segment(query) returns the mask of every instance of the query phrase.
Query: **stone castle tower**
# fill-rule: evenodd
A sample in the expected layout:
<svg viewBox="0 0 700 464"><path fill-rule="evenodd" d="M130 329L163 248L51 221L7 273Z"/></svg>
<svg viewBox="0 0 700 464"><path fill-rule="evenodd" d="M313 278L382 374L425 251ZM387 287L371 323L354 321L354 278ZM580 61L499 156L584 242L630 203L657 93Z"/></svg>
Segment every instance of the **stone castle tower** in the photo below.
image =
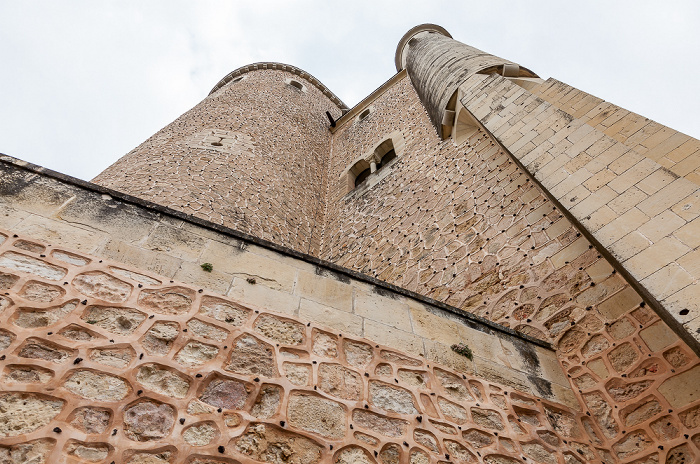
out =
<svg viewBox="0 0 700 464"><path fill-rule="evenodd" d="M87 183L5 156L0 159L0 368L0 462L207 463L464 464L692 463L700 458L700 141L521 66L460 43L438 25L421 25L405 33L395 55L397 74L351 109L306 71L279 63L256 63L230 72L203 101Z"/></svg>

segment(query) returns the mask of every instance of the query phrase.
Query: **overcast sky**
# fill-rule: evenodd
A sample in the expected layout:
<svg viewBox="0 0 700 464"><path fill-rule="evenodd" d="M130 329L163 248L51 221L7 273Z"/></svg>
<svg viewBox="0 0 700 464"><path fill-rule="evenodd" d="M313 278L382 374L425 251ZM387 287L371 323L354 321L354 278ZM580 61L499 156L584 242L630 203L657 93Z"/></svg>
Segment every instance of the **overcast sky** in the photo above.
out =
<svg viewBox="0 0 700 464"><path fill-rule="evenodd" d="M697 88L700 72L700 5L697 0L507 1L330 1L142 1L0 0L0 152L88 180L205 97L220 78L239 66L260 61L275 61L296 65L318 78L351 107L395 73L394 52L399 39L410 27L427 22L443 25L455 39L528 67L546 79L550 76L700 139L700 92Z"/></svg>

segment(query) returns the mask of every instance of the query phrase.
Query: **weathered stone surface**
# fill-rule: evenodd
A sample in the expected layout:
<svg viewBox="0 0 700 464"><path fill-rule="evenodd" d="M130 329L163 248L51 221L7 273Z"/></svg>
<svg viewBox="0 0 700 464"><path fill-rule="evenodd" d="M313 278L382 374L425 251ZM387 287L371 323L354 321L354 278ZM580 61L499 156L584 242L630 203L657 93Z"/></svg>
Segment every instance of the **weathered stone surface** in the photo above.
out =
<svg viewBox="0 0 700 464"><path fill-rule="evenodd" d="M67 339L78 342L87 342L98 339L104 338L95 332L84 327L76 324L71 324L61 329L58 334Z"/></svg>
<svg viewBox="0 0 700 464"><path fill-rule="evenodd" d="M645 450L652 444L652 441L648 435L642 430L638 430L629 433L617 443L613 445L613 449L617 456L622 459L628 458Z"/></svg>
<svg viewBox="0 0 700 464"><path fill-rule="evenodd" d="M556 454L546 448L538 443L528 443L522 445L523 453L531 459L538 463L549 464L557 464L558 462Z"/></svg>
<svg viewBox="0 0 700 464"><path fill-rule="evenodd" d="M347 400L359 400L362 395L363 387L362 379L359 374L339 364L320 363L318 370L318 387L323 391L337 397Z"/></svg>
<svg viewBox="0 0 700 464"><path fill-rule="evenodd" d="M568 412L553 407L545 406L545 414L549 423L554 431L566 437L576 437L580 434L574 415Z"/></svg>
<svg viewBox="0 0 700 464"><path fill-rule="evenodd" d="M176 398L183 398L187 395L190 385L191 380L183 374L176 371L174 369L156 364L147 364L139 367L136 376L136 380L145 388L165 396Z"/></svg>
<svg viewBox="0 0 700 464"><path fill-rule="evenodd" d="M679 347L673 347L663 353L664 358L668 361L671 366L677 369L685 365L690 362L691 358L684 350Z"/></svg>
<svg viewBox="0 0 700 464"><path fill-rule="evenodd" d="M241 409L248 399L250 388L242 382L237 380L214 376L208 381L204 390L199 397L200 400L214 407L226 409Z"/></svg>
<svg viewBox="0 0 700 464"><path fill-rule="evenodd" d="M109 410L100 408L90 407L89 406L79 408L72 412L69 418L69 421L72 426L84 433L89 434L101 434L107 429L110 423L112 414Z"/></svg>
<svg viewBox="0 0 700 464"><path fill-rule="evenodd" d="M226 339L229 332L213 324L207 323L198 319L191 319L187 324L188 329L195 335L204 338L220 342Z"/></svg>
<svg viewBox="0 0 700 464"><path fill-rule="evenodd" d="M428 388L428 376L426 372L403 369L398 369L398 377L400 381L412 387L424 389Z"/></svg>
<svg viewBox="0 0 700 464"><path fill-rule="evenodd" d="M285 362L283 365L285 375L290 382L295 385L300 386L304 386L308 385L312 374L311 370L311 366L307 364L299 364L295 363Z"/></svg>
<svg viewBox="0 0 700 464"><path fill-rule="evenodd" d="M13 333L6 330L4 330L0 329L0 351L4 350L9 347L16 337Z"/></svg>
<svg viewBox="0 0 700 464"><path fill-rule="evenodd" d="M155 313L169 315L178 315L186 313L191 309L194 296L194 291L181 287L171 287L157 290L145 290L141 292L138 298L138 303L141 308L150 313Z"/></svg>
<svg viewBox="0 0 700 464"><path fill-rule="evenodd" d="M477 457L469 450L462 444L456 441L450 440L445 440L445 448L450 457L451 460L458 464L462 464L477 463L478 461Z"/></svg>
<svg viewBox="0 0 700 464"><path fill-rule="evenodd" d="M648 380L636 382L627 382L620 379L613 379L606 384L606 388L613 400L623 402L636 397L645 391L651 386L653 382Z"/></svg>
<svg viewBox="0 0 700 464"><path fill-rule="evenodd" d="M139 282L146 285L160 285L162 282L159 280L131 270L123 269L118 267L110 266L109 268L111 272L122 278L129 279Z"/></svg>
<svg viewBox="0 0 700 464"><path fill-rule="evenodd" d="M82 460L89 462L102 462L110 455L110 447L105 443L89 443L73 440L66 445L65 452L69 455L74 456Z"/></svg>
<svg viewBox="0 0 700 464"><path fill-rule="evenodd" d="M371 446L376 446L379 442L379 440L369 435L359 432L358 433L357 431L353 433L353 437L358 440L368 444Z"/></svg>
<svg viewBox="0 0 700 464"><path fill-rule="evenodd" d="M654 398L647 398L640 404L638 403L625 408L620 413L620 417L625 426L630 427L646 421L662 412L662 408L658 401Z"/></svg>
<svg viewBox="0 0 700 464"><path fill-rule="evenodd" d="M474 398L465 384L464 381L457 376L441 369L434 369L435 374L447 395L458 401L474 401Z"/></svg>
<svg viewBox="0 0 700 464"><path fill-rule="evenodd" d="M692 462L697 456L697 454L693 452L688 444L684 444L671 449L668 453L666 460L666 464L686 464Z"/></svg>
<svg viewBox="0 0 700 464"><path fill-rule="evenodd" d="M71 357L75 354L75 350L44 340L36 338L30 338L23 343L18 350L17 354L19 357L49 361L56 363L61 363Z"/></svg>
<svg viewBox="0 0 700 464"><path fill-rule="evenodd" d="M35 258L14 252L9 251L4 253L0 257L0 267L12 270L28 273L45 279L57 281L64 277L66 273L66 269L52 265Z"/></svg>
<svg viewBox="0 0 700 464"><path fill-rule="evenodd" d="M336 454L333 460L334 464L375 464L376 462L372 457L371 459L369 452L358 446L351 445L339 450Z"/></svg>
<svg viewBox="0 0 700 464"><path fill-rule="evenodd" d="M372 361L373 355L373 350L371 346L365 343L345 340L343 342L343 346L346 362L352 366L363 369Z"/></svg>
<svg viewBox="0 0 700 464"><path fill-rule="evenodd" d="M259 419L268 419L274 416L278 411L282 398L282 388L276 385L268 385L270 384L261 386L259 394L251 411L251 415Z"/></svg>
<svg viewBox="0 0 700 464"><path fill-rule="evenodd" d="M7 365L3 374L3 381L8 383L40 384L49 382L54 377L54 373L51 370L37 366L25 365Z"/></svg>
<svg viewBox="0 0 700 464"><path fill-rule="evenodd" d="M298 392L294 392L289 395L287 411L287 415L290 425L306 431L315 433L326 438L335 439L339 439L345 436L346 430L346 415L345 408L340 404L330 400L313 395Z"/></svg>
<svg viewBox="0 0 700 464"><path fill-rule="evenodd" d="M638 352L634 349L630 343L624 343L612 349L608 355L608 358L613 368L620 373L624 372L638 360L639 356Z"/></svg>
<svg viewBox="0 0 700 464"><path fill-rule="evenodd" d="M55 398L30 393L14 392L0 393L0 437L12 437L25 434L30 433L46 425L55 417L60 413L63 408L65 401Z"/></svg>
<svg viewBox="0 0 700 464"><path fill-rule="evenodd" d="M281 344L292 345L297 345L303 343L305 339L305 326L301 323L281 318L271 315L263 314L258 317L254 325L254 330L269 339Z"/></svg>
<svg viewBox="0 0 700 464"><path fill-rule="evenodd" d="M204 297L202 301L199 312L216 320L224 322L233 326L240 326L249 316L251 312L249 309L238 306L234 306L231 302L212 297Z"/></svg>
<svg viewBox="0 0 700 464"><path fill-rule="evenodd" d="M424 452L417 448L415 448L410 451L409 458L409 464L430 464L430 457Z"/></svg>
<svg viewBox="0 0 700 464"><path fill-rule="evenodd" d="M149 399L143 399L127 407L124 412L124 432L127 438L132 440L141 442L155 440L159 440L169 435L174 425L176 416L174 408L172 406Z"/></svg>
<svg viewBox="0 0 700 464"><path fill-rule="evenodd" d="M501 430L505 427L502 419L500 415L495 411L478 408L474 407L470 409L473 422L478 425L488 429L497 430Z"/></svg>
<svg viewBox="0 0 700 464"><path fill-rule="evenodd" d="M84 295L93 298L110 303L120 303L125 301L130 296L133 287L128 283L103 272L97 271L77 275L72 282L73 287Z"/></svg>
<svg viewBox="0 0 700 464"><path fill-rule="evenodd" d="M441 397L439 397L437 401L441 412L447 419L458 424L463 424L469 419L467 413L466 409L459 405Z"/></svg>
<svg viewBox="0 0 700 464"><path fill-rule="evenodd" d="M501 455L492 455L484 456L484 462L487 464L515 464L520 462L513 458Z"/></svg>
<svg viewBox="0 0 700 464"><path fill-rule="evenodd" d="M463 439L468 443L475 448L479 449L488 446L494 442L494 438L491 434L481 430L477 429L470 429L462 432Z"/></svg>
<svg viewBox="0 0 700 464"><path fill-rule="evenodd" d="M378 456L381 464L399 464L401 457L401 449L398 445L394 444L386 444L382 449Z"/></svg>
<svg viewBox="0 0 700 464"><path fill-rule="evenodd" d="M112 367L121 368L125 367L130 364L135 356L134 350L129 347L106 347L104 348L97 348L90 351L89 356L91 360L104 365Z"/></svg>
<svg viewBox="0 0 700 464"><path fill-rule="evenodd" d="M392 365L384 363L380 363L382 364L378 364L375 368L375 375L387 377L389 377L393 376L393 370Z"/></svg>
<svg viewBox="0 0 700 464"><path fill-rule="evenodd" d="M9 289L19 280L19 276L3 272L0 272L0 289L4 290Z"/></svg>
<svg viewBox="0 0 700 464"><path fill-rule="evenodd" d="M124 336L133 333L141 324L146 319L146 315L140 311L134 309L113 307L89 306L81 317L86 323L94 325L114 334Z"/></svg>
<svg viewBox="0 0 700 464"><path fill-rule="evenodd" d="M597 392L595 392L584 395L584 399L591 413L607 438L614 438L619 433L619 427L613 416L613 409L605 400L601 394Z"/></svg>
<svg viewBox="0 0 700 464"><path fill-rule="evenodd" d="M356 425L388 437L399 437L406 433L408 424L405 420L387 417L373 412L361 409L357 409L353 411L352 420Z"/></svg>
<svg viewBox="0 0 700 464"><path fill-rule="evenodd" d="M272 464L314 464L320 462L321 458L322 447L311 439L278 428L269 424L260 424L252 423L235 443L236 451L256 461L264 462Z"/></svg>
<svg viewBox="0 0 700 464"><path fill-rule="evenodd" d="M269 377L276 377L278 374L274 350L272 346L250 335L243 335L234 340L229 359L225 369L239 374L262 375Z"/></svg>
<svg viewBox="0 0 700 464"><path fill-rule="evenodd" d="M338 354L337 336L324 332L318 331L314 331L313 336L313 345L312 352L319 356L330 358L336 358Z"/></svg>
<svg viewBox="0 0 700 464"><path fill-rule="evenodd" d="M175 322L155 322L141 340L141 345L148 354L162 356L168 354L179 334L180 330L179 324Z"/></svg>
<svg viewBox="0 0 700 464"><path fill-rule="evenodd" d="M130 393L131 389L128 382L118 377L100 372L88 370L79 370L73 372L67 379L63 385L67 390L81 397L99 401L112 402L123 400Z"/></svg>
<svg viewBox="0 0 700 464"><path fill-rule="evenodd" d="M674 417L669 415L651 422L650 426L652 431L660 441L669 441L676 438L680 435L680 425Z"/></svg>
<svg viewBox="0 0 700 464"><path fill-rule="evenodd" d="M381 358L393 362L397 364L409 366L419 366L423 363L418 360L404 355L404 354L387 350L382 350L380 353Z"/></svg>
<svg viewBox="0 0 700 464"><path fill-rule="evenodd" d="M48 303L64 295L65 291L61 287L37 281L28 281L22 288L18 294L26 300L43 303Z"/></svg>
<svg viewBox="0 0 700 464"><path fill-rule="evenodd" d="M74 300L52 308L45 309L21 308L16 311L13 322L16 326L24 328L30 328L47 327L60 321L74 310L78 306L78 301Z"/></svg>
<svg viewBox="0 0 700 464"><path fill-rule="evenodd" d="M415 442L422 445L431 451L436 454L440 454L440 448L437 440L433 434L425 430L415 429L413 435Z"/></svg>
<svg viewBox="0 0 700 464"><path fill-rule="evenodd" d="M219 350L216 346L203 343L196 341L190 341L175 355L175 360L181 364L190 367L198 366L206 363L215 358L219 351Z"/></svg>
<svg viewBox="0 0 700 464"><path fill-rule="evenodd" d="M8 446L0 446L0 461L4 464L48 464L49 455L57 442L52 439L45 438Z"/></svg>
<svg viewBox="0 0 700 464"><path fill-rule="evenodd" d="M214 441L219 435L219 431L215 423L210 421L211 422L203 422L191 425L184 430L182 435L185 442L192 446L200 447L208 445Z"/></svg>
<svg viewBox="0 0 700 464"><path fill-rule="evenodd" d="M418 412L413 395L406 389L392 385L376 381L370 381L369 386L369 400L375 407L401 414L417 414Z"/></svg>

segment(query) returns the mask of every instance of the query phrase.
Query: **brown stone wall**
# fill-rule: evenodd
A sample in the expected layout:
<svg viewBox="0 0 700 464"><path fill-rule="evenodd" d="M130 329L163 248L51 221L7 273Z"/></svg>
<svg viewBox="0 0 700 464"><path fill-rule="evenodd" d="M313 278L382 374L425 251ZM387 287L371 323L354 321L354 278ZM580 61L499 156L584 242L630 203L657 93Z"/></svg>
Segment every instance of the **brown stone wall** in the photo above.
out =
<svg viewBox="0 0 700 464"><path fill-rule="evenodd" d="M264 309L274 305L277 311L307 322L323 324L348 336L364 337L397 350L448 366L460 372L506 385L516 390L577 408L578 403L552 349L523 335L431 300L390 287L381 282L306 255L302 255L181 214L172 214L159 207L146 207L120 194L56 174L50 175L37 166L26 166L22 161L0 159L0 224L20 235L109 259L217 294L226 295L249 308ZM449 347L457 342L479 347L470 360L453 352ZM200 266L207 263L212 266L208 273Z"/></svg>
<svg viewBox="0 0 700 464"><path fill-rule="evenodd" d="M375 111L366 121L343 124L334 135L331 180L335 178L356 153L365 151L390 132L406 134L406 152L375 185L344 196L342 187L334 191L330 182L328 225L324 237L322 257L553 342L584 409L592 418L586 427L592 444L599 448L599 460L612 461L646 457L651 460L675 459L669 449L687 446L687 460L699 453L686 442L698 432L698 423L687 420L700 405L698 358L659 317L528 177L498 143L483 131L474 131L461 145L439 141L407 78L370 103ZM675 428L659 428L664 420Z"/></svg>
<svg viewBox="0 0 700 464"><path fill-rule="evenodd" d="M567 407L412 356L368 340L287 316L277 300L264 309L253 309L225 297L133 267L4 232L0 232L0 392L0 461L10 463L99 462L141 463L238 463L257 462L307 464L474 463L511 464L524 459L551 464L588 463L587 417Z"/></svg>
<svg viewBox="0 0 700 464"><path fill-rule="evenodd" d="M330 136L326 111L338 117L341 111L321 90L303 78L288 71L259 69L242 75L208 97L96 177L93 182L220 224L272 241L299 251L312 252L318 248L323 210L323 200ZM286 83L286 79L293 79L305 85L303 91Z"/></svg>

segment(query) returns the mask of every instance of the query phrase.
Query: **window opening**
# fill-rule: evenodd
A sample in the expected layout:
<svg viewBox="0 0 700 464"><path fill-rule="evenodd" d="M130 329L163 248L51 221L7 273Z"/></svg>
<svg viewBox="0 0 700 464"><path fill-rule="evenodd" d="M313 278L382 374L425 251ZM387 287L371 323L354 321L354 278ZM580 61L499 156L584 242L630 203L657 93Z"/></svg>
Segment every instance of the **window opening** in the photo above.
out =
<svg viewBox="0 0 700 464"><path fill-rule="evenodd" d="M360 121L364 119L370 115L370 108L366 109L360 114L359 119Z"/></svg>
<svg viewBox="0 0 700 464"><path fill-rule="evenodd" d="M371 173L371 172L370 168L367 168L359 173L356 177L355 180L355 187L359 186Z"/></svg>
<svg viewBox="0 0 700 464"><path fill-rule="evenodd" d="M389 162L397 157L397 156L394 149L393 148L387 152L381 159L379 163L377 165L377 170L389 163Z"/></svg>
<svg viewBox="0 0 700 464"><path fill-rule="evenodd" d="M301 83L295 80L290 80L289 84L294 87L298 89L303 91L304 87Z"/></svg>

